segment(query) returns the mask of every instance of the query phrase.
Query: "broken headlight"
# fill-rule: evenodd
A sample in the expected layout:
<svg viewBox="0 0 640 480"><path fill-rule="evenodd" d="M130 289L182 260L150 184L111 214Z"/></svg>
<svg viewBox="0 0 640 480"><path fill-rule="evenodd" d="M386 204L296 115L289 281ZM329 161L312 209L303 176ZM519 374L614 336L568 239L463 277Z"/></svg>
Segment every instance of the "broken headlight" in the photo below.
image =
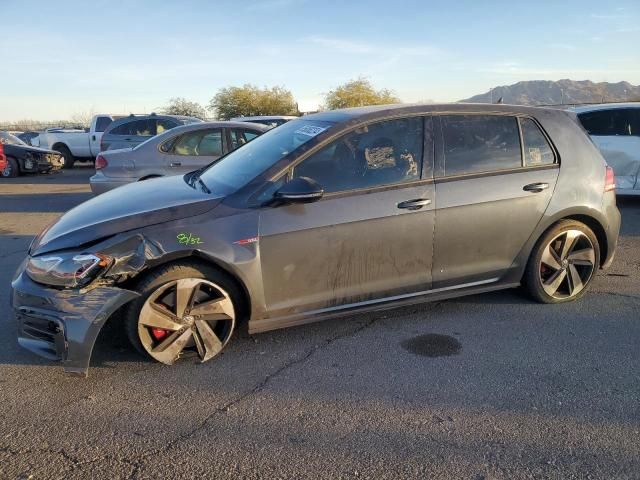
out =
<svg viewBox="0 0 640 480"><path fill-rule="evenodd" d="M39 283L54 286L72 288L85 286L91 282L102 271L110 265L111 261L109 257L99 254L92 254L62 253L58 254L44 255L30 258L26 267L26 271L30 278Z"/></svg>

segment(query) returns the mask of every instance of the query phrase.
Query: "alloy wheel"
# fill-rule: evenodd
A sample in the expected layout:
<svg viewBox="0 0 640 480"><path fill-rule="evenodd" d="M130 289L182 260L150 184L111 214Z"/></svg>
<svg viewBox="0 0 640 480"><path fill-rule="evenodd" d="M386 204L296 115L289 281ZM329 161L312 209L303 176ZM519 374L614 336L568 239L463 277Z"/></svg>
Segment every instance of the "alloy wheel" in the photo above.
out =
<svg viewBox="0 0 640 480"><path fill-rule="evenodd" d="M154 291L145 302L140 312L138 323L138 335L143 347L151 357L164 364L171 365L187 352L195 352L202 363L209 360L221 351L232 335L235 325L236 315L232 300L227 292L218 285L207 280L194 278L187 278L166 283Z"/></svg>
<svg viewBox="0 0 640 480"><path fill-rule="evenodd" d="M6 177L10 177L12 173L12 169L11 162L7 162L6 166L5 167L2 171L2 176Z"/></svg>
<svg viewBox="0 0 640 480"><path fill-rule="evenodd" d="M557 299L566 299L578 295L586 286L591 279L595 270L596 256L594 245L587 235L581 231L572 229L563 232L554 237L544 249L541 258L539 272L541 284L545 292L550 296Z"/></svg>

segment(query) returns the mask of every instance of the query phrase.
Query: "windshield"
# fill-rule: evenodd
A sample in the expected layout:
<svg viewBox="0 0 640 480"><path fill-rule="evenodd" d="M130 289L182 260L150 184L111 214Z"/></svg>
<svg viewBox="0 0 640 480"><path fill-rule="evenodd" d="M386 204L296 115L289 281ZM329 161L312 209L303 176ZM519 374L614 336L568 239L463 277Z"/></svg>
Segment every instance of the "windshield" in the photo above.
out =
<svg viewBox="0 0 640 480"><path fill-rule="evenodd" d="M17 137L6 132L0 132L0 143L10 145L26 145L24 142Z"/></svg>
<svg viewBox="0 0 640 480"><path fill-rule="evenodd" d="M202 173L201 178L212 191L225 195L231 194L248 183L297 148L333 125L333 122L306 120L294 120L269 131L229 154L213 164Z"/></svg>

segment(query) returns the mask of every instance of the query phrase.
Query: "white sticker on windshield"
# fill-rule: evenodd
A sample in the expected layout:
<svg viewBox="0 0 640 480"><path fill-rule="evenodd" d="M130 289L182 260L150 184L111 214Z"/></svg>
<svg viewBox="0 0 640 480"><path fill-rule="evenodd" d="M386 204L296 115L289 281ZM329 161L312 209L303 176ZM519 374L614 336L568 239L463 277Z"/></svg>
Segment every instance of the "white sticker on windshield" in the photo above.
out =
<svg viewBox="0 0 640 480"><path fill-rule="evenodd" d="M311 137L317 136L319 134L323 131L327 129L327 127L316 126L312 125L306 125L302 127L295 131L296 134L300 134L305 135Z"/></svg>

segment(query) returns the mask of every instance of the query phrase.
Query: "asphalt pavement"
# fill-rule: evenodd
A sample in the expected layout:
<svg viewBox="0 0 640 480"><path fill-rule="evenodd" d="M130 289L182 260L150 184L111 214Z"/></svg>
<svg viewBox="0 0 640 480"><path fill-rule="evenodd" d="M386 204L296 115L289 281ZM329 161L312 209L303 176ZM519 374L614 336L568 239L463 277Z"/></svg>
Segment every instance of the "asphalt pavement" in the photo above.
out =
<svg viewBox="0 0 640 480"><path fill-rule="evenodd" d="M33 236L64 212L91 196L87 182L92 170L87 166L56 175L0 180L0 286L0 405L0 479L151 478L314 478L555 479L640 479L640 199L620 201L624 223L614 266L597 277L590 292L578 302L553 306L535 304L514 290L329 321L252 336L240 333L217 359L201 365L188 359L170 367L149 362L129 348L116 323L107 327L99 338L87 380L65 376L60 366L34 356L17 346L14 319L9 305L10 281Z"/></svg>

